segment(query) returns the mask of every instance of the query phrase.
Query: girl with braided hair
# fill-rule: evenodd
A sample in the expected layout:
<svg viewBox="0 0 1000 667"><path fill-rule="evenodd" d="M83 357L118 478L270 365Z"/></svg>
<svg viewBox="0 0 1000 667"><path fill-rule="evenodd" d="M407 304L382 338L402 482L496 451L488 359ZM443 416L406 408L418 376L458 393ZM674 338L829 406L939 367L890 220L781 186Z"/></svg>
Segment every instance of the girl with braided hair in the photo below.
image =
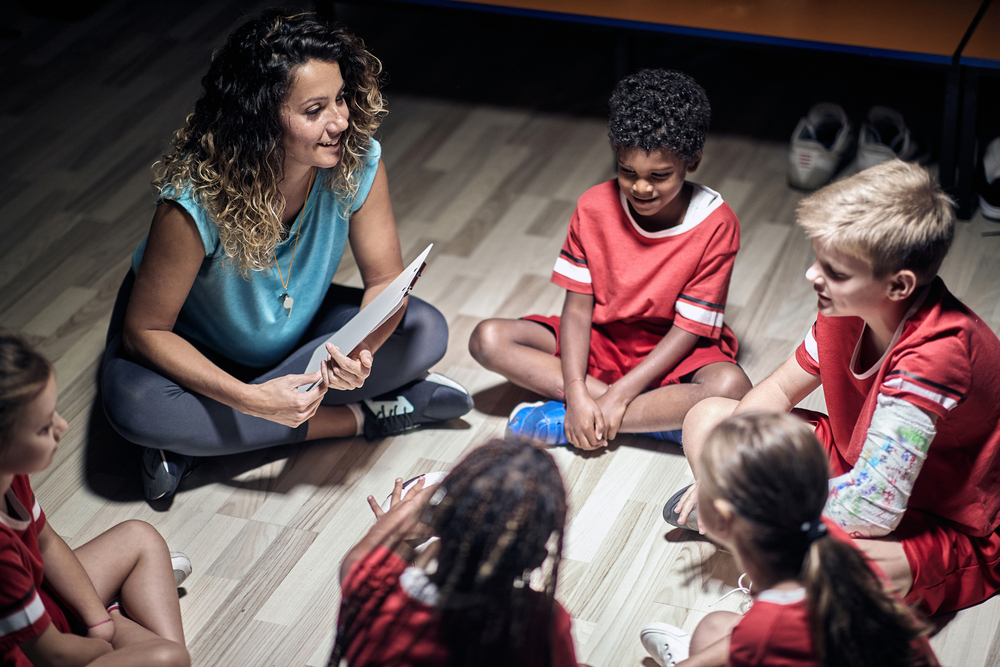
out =
<svg viewBox="0 0 1000 667"><path fill-rule="evenodd" d="M471 451L438 485L425 486L422 478L403 497L403 480L397 478L389 510L384 512L372 497L367 498L378 520L365 537L349 551L341 566L342 600L335 643L329 664L336 667L344 657L351 667L366 665L489 666L509 665L577 667L570 629L571 618L554 598L566 512L565 490L553 457L529 444L495 439ZM430 535L440 537L415 557L412 544Z"/></svg>
<svg viewBox="0 0 1000 667"><path fill-rule="evenodd" d="M142 446L143 489L149 500L171 495L197 456L220 455L312 439L362 435L369 439L393 435L424 423L459 417L473 407L470 395L458 384L426 371L445 354L448 332L442 313L414 297L352 351L328 346L328 359L319 372L303 374L313 351L371 301L404 269L379 142L373 136L386 112L379 86L381 65L356 36L314 14L270 9L235 29L215 55L202 83L203 93L163 159L154 168L159 198L148 236L138 246L114 307L102 369L101 391L108 420L125 439ZM365 289L330 284L349 242Z"/></svg>
<svg viewBox="0 0 1000 667"><path fill-rule="evenodd" d="M712 430L697 463L699 522L709 535L734 553L757 589L752 606L745 616L723 611L709 613L690 636L674 626L654 621L641 631L642 643L658 663L667 667L778 665L790 667L831 667L845 665L856 667L909 667L938 664L925 637L927 629L897 597L884 589L885 574L875 570L839 526L820 517L827 499L828 461L810 425L790 415L748 413L731 417Z"/></svg>

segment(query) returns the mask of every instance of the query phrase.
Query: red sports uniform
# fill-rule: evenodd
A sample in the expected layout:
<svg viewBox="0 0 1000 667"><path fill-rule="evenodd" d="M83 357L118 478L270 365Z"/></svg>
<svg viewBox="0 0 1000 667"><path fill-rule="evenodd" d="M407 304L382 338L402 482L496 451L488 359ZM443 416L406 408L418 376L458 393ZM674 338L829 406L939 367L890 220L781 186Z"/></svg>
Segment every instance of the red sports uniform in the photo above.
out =
<svg viewBox="0 0 1000 667"><path fill-rule="evenodd" d="M588 374L609 384L621 378L646 357L673 325L702 337L688 356L652 383L652 387L675 383L702 367L717 361L735 362L738 344L734 334L722 321L734 259L739 246L739 221L734 213L717 192L696 184L682 224L659 232L644 231L635 221L615 179L592 187L581 196L570 222L567 237L553 271L552 282L570 291L594 295ZM559 335L559 317L532 315L525 318L548 325Z"/></svg>
<svg viewBox="0 0 1000 667"><path fill-rule="evenodd" d="M45 516L35 498L26 475L16 475L5 497L5 504L0 510L0 665L7 667L32 667L30 663L17 646L40 635L52 624L63 633L72 632L66 617L61 609L42 587L43 575L43 564L38 542L38 534L45 524Z"/></svg>
<svg viewBox="0 0 1000 667"><path fill-rule="evenodd" d="M350 665L373 664L391 664L403 667L445 667L448 663L448 649L440 640L440 627L432 604L437 589L428 582L421 569L409 567L405 561L384 547L378 547L352 566L345 580L342 593L341 622L351 597L364 601L357 618L363 619L346 649L346 657ZM571 617L556 600L551 621L551 667L578 667L571 633ZM538 656L527 655L518 663L530 667L543 664Z"/></svg>
<svg viewBox="0 0 1000 667"><path fill-rule="evenodd" d="M981 602L1000 589L1000 405L1000 341L990 328L950 293L939 278L923 289L899 326L883 358L870 369L858 368L864 322L859 317L819 317L794 356L805 371L820 376L830 416L813 415L818 435L831 455L831 475L837 476L851 470L857 462L870 424L879 393L900 398L937 416L936 433L910 497L906 514L894 534L902 543L915 580L907 602L921 600L927 613L946 613Z"/></svg>
<svg viewBox="0 0 1000 667"><path fill-rule="evenodd" d="M766 590L755 596L753 606L733 629L730 639L727 667L749 667L758 665L772 667L822 667L815 654L805 588L789 590ZM924 637L916 641L916 646L927 659L927 664L938 664L931 647ZM851 539L833 522L824 519L831 536L842 541L852 543Z"/></svg>

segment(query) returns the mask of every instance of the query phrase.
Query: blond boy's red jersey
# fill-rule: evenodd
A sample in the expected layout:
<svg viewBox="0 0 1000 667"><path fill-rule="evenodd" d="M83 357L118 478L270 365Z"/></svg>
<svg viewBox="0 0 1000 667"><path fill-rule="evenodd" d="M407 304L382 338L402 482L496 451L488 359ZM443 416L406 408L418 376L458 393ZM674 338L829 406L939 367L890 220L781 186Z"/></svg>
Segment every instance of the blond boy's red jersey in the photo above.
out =
<svg viewBox="0 0 1000 667"><path fill-rule="evenodd" d="M794 355L804 371L821 377L836 449L848 467L857 462L869 428L879 393L900 398L937 416L936 432L907 506L946 518L964 533L981 537L994 532L1000 524L1000 342L989 326L950 293L938 277L922 291L898 327L884 357L870 369L859 368L860 340L865 324L859 317L819 317Z"/></svg>

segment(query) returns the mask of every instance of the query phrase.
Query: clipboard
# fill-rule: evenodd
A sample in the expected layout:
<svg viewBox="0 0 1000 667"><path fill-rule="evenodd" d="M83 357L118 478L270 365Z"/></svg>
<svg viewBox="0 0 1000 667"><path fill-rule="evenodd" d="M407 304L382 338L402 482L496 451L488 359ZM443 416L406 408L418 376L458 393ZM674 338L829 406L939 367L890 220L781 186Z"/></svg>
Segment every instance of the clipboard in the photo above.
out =
<svg viewBox="0 0 1000 667"><path fill-rule="evenodd" d="M434 244L432 243L380 293L345 325L316 347L303 373L308 374L318 371L329 355L326 349L327 342L333 344L345 354L349 354L370 334L396 313L402 306L403 300L413 288L426 265L425 261ZM319 383L299 386L299 392L307 392Z"/></svg>

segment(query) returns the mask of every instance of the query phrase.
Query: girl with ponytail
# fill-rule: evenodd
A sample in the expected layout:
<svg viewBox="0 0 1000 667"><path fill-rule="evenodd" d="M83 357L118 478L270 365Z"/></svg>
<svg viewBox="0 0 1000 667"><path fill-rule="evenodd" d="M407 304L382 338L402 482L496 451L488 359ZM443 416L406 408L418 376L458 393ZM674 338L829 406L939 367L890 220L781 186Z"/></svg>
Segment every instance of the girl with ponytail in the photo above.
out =
<svg viewBox="0 0 1000 667"><path fill-rule="evenodd" d="M924 636L928 630L895 595L885 592L882 573L876 572L843 531L820 517L827 499L828 459L809 425L790 415L743 414L725 420L710 433L697 465L699 521L709 536L735 553L758 592L746 616L721 611L710 613L701 621L692 636L664 623L652 623L642 630L643 645L664 666L743 665L912 667L938 664Z"/></svg>

